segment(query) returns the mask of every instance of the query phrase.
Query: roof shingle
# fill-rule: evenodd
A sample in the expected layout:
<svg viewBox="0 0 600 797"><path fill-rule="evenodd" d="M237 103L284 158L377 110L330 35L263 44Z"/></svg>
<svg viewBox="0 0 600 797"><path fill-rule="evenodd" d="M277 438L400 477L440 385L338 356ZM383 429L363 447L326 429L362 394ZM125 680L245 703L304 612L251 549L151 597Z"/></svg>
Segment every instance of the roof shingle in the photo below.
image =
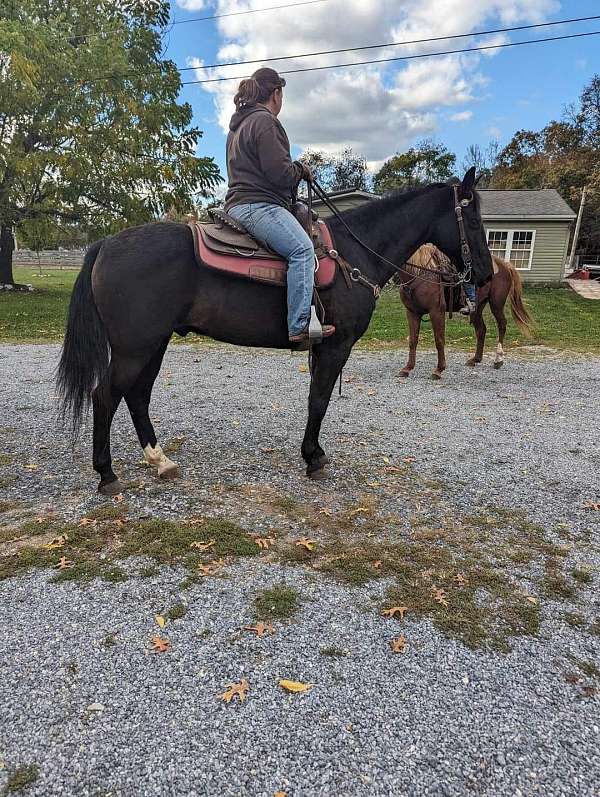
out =
<svg viewBox="0 0 600 797"><path fill-rule="evenodd" d="M483 218L494 217L519 218L519 217L540 218L548 217L552 218L561 217L567 219L574 219L576 214L555 189L527 190L504 190L480 189L479 193L481 200L481 213Z"/></svg>

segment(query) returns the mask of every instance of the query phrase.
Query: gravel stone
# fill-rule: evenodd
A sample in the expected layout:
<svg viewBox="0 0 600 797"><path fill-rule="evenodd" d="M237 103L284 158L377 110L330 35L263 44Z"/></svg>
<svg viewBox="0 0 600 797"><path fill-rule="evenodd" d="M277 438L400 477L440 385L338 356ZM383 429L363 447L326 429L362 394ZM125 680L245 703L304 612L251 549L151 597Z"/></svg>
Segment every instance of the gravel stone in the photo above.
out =
<svg viewBox="0 0 600 797"><path fill-rule="evenodd" d="M183 569L163 567L150 577L111 584L49 583L50 573L38 570L0 583L3 620L0 626L0 762L0 791L15 767L37 763L40 773L27 796L224 795L228 797L271 797L278 789L293 797L404 797L481 795L485 797L596 797L600 792L598 696L584 698L563 676L574 667L565 654L600 663L600 638L565 624L563 606L544 600L540 636L515 639L512 652L474 651L440 633L427 618L406 622L407 652L394 656L388 645L394 629L373 610L387 588L383 580L353 589L313 572L253 558L227 565L224 578L207 579L182 592ZM592 567L595 583L583 586L577 609L588 622L600 614L597 590L599 555L598 514L583 507L586 501L600 501L599 359L552 354L509 355L504 369L494 371L488 358L477 370L464 368L464 355L450 353L448 371L440 383L429 379L435 356L421 352L416 372L406 381L397 378L405 352L356 352L344 372L343 398L334 394L320 440L332 460L330 481L318 485L306 480L299 450L305 424L308 383L304 357L282 353L177 345L168 350L151 409L161 444L184 437L180 450L173 454L184 474L178 482L161 483L140 466L141 452L124 406L113 425L114 465L122 480L139 482L125 497L134 517L182 517L231 511L224 488L243 485L271 489L319 505L360 494L357 467L376 476L384 456L395 462L410 455L422 478L443 480L448 508L464 513L489 504L521 509L551 533L563 523L575 545L571 561ZM0 346L1 400L0 451L13 460L0 467L0 499L28 502L36 514L51 510L75 519L106 502L95 494L96 476L90 467L90 422L73 451L65 431L53 425L55 401L52 377L58 346ZM262 639L239 630L251 622L254 596L279 582L297 589L302 598L299 614ZM188 613L162 631L173 646L166 654L149 653L156 613L183 599ZM271 527L250 496L234 520L258 533ZM251 685L245 703L224 704L217 696L242 677ZM288 695L277 684L281 677L315 684L306 694ZM321 655L327 645L347 651L342 658ZM116 644L103 646L108 633Z"/></svg>

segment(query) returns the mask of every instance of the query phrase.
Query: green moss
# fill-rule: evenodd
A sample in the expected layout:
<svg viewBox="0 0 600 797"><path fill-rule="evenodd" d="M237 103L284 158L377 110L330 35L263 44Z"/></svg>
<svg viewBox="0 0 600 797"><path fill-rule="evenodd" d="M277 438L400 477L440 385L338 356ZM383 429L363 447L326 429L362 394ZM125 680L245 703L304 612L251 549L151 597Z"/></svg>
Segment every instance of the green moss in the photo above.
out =
<svg viewBox="0 0 600 797"><path fill-rule="evenodd" d="M258 594L255 599L255 617L259 620L288 619L294 616L298 610L300 605L299 594L294 588L279 584Z"/></svg>
<svg viewBox="0 0 600 797"><path fill-rule="evenodd" d="M564 618L566 623L573 628L581 628L585 626L585 618L580 613L572 612L568 612L564 614Z"/></svg>
<svg viewBox="0 0 600 797"><path fill-rule="evenodd" d="M37 763L18 767L8 775L8 780L3 791L3 795L13 794L24 791L34 784L39 776L39 768Z"/></svg>
<svg viewBox="0 0 600 797"><path fill-rule="evenodd" d="M11 456L6 454L0 453L0 467L6 466L12 464L15 458Z"/></svg>
<svg viewBox="0 0 600 797"><path fill-rule="evenodd" d="M106 503L91 510L87 513L86 517L100 521L123 519L127 514L129 508L127 504L123 503L116 504L112 503Z"/></svg>
<svg viewBox="0 0 600 797"><path fill-rule="evenodd" d="M320 653L322 656L338 658L339 657L344 657L348 655L348 653L342 649L335 646L326 646L320 648Z"/></svg>
<svg viewBox="0 0 600 797"><path fill-rule="evenodd" d="M88 559L86 560L75 562L73 568L66 568L58 571L56 575L51 579L52 583L59 583L68 581L89 582L97 578L110 583L119 583L127 580L128 576L123 570L109 562Z"/></svg>
<svg viewBox="0 0 600 797"><path fill-rule="evenodd" d="M181 602L179 602L174 605L168 609L166 613L166 617L170 620L174 620L181 619L186 615L188 611L188 607Z"/></svg>
<svg viewBox="0 0 600 797"><path fill-rule="evenodd" d="M101 643L103 647L108 648L115 646L117 643L117 633L108 633L104 638Z"/></svg>
<svg viewBox="0 0 600 797"><path fill-rule="evenodd" d="M582 568L575 568L571 571L571 575L578 583L583 584L589 584L593 582L593 576L591 570L588 568L580 567Z"/></svg>

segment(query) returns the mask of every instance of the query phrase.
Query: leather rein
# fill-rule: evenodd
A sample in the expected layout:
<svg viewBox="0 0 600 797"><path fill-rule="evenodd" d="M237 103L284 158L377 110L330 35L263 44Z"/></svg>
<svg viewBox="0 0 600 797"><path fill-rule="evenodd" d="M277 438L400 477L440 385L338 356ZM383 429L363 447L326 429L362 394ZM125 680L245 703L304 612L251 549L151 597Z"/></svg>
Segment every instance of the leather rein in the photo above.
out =
<svg viewBox="0 0 600 797"><path fill-rule="evenodd" d="M458 278L452 282L442 282L441 273L437 271L439 279L433 280L419 274L415 274L405 283L400 283L403 287L416 279L427 282L439 284L444 287L456 287L470 279L472 267L472 257L464 226L463 208L467 207L474 199L473 193L467 198L460 200L458 192L459 185L453 184L455 203L454 209L459 231L462 258L464 270L456 274ZM357 244L384 263L390 266L398 273L406 273L406 269L396 264L374 250L358 237L346 222L321 186L314 180L308 182L308 204L312 209L312 193L313 189L319 199L324 203ZM379 298L381 291L381 286L368 280L357 267L353 267L344 260L335 249L328 251L329 256L337 262L346 278L370 288L373 292L375 299ZM409 262L407 264L421 272L433 273L433 269Z"/></svg>

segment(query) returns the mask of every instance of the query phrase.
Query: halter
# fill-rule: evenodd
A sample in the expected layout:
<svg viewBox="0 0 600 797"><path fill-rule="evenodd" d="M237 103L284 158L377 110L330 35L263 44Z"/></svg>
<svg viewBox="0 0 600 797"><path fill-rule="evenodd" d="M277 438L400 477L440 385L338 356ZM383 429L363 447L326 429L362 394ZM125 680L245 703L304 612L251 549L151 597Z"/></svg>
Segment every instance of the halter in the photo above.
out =
<svg viewBox="0 0 600 797"><path fill-rule="evenodd" d="M461 249L461 257L463 262L464 270L457 274L458 279L453 282L439 284L445 287L455 287L464 282L469 281L472 267L472 256L465 232L462 210L474 201L474 193L467 198L460 200L458 192L458 184L453 185L455 201L455 214L459 230ZM319 198L325 204L354 240L367 251L376 257L382 262L390 266L398 273L405 273L405 268L399 266L374 250L361 240L347 224L320 185L314 180L308 181L309 197L312 189ZM332 249L328 253L330 257L338 262L345 276L354 282L358 282L372 289L375 299L379 298L381 287L367 279L358 268L350 266L339 254L336 250ZM419 266L411 264L413 268L431 273L431 269L424 266ZM415 275L413 279L417 278L427 282L433 282L422 276Z"/></svg>

